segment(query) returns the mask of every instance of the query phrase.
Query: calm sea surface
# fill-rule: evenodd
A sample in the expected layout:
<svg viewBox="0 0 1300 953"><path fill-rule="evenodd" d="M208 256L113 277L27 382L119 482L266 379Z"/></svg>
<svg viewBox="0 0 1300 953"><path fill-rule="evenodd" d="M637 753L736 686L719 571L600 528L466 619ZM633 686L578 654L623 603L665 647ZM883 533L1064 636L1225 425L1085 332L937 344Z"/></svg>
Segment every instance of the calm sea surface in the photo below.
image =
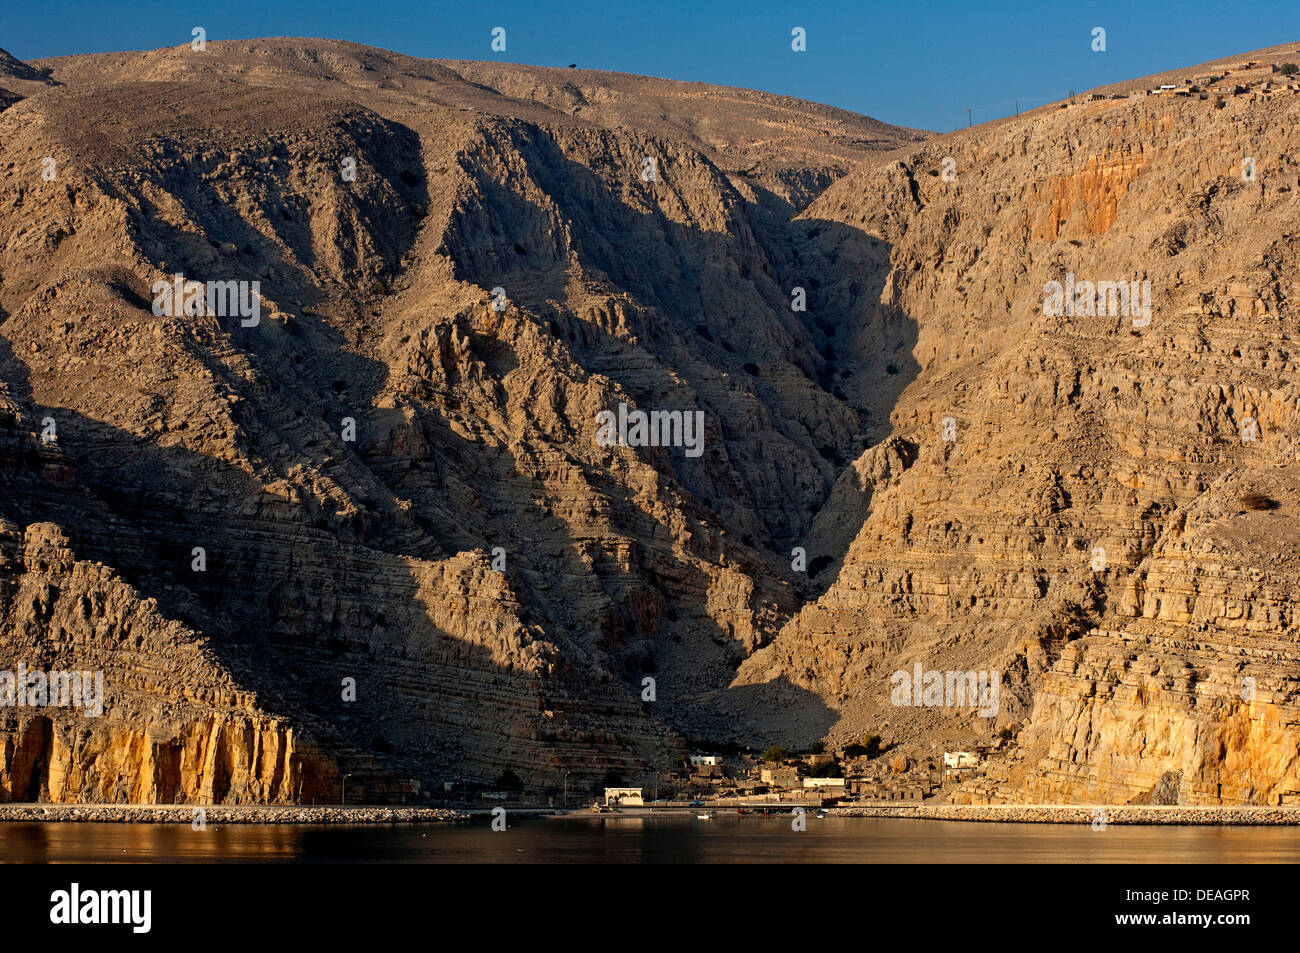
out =
<svg viewBox="0 0 1300 953"><path fill-rule="evenodd" d="M493 832L485 819L465 824L366 826L209 825L206 831L194 831L187 825L50 823L44 824L0 823L0 862L53 863L65 862L508 863L943 863L1268 863L1300 863L1300 828L1132 827L1112 825L1100 832L1087 825L1067 826L808 817L806 832L791 831L790 819L719 815L707 821L689 817L578 817L515 819L506 832Z"/></svg>

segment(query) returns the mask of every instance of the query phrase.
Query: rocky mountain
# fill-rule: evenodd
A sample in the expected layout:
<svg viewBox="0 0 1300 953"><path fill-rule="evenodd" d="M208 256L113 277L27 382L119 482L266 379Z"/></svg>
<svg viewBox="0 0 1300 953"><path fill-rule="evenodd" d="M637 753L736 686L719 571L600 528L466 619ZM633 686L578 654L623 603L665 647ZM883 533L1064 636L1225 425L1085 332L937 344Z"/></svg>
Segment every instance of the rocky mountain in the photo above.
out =
<svg viewBox="0 0 1300 953"><path fill-rule="evenodd" d="M0 113L0 667L104 672L105 711L0 706L0 796L13 799L249 802L333 800L341 785L490 783L508 770L537 791L652 776L695 744L848 743L869 732L921 756L1009 734L1011 753L972 799L1284 802L1297 787L1296 513L1294 341L1300 170L1289 149L1300 96L1284 79L1224 94L1092 95L940 138L775 95L585 70L421 60L332 40L261 40L38 61L51 74ZM892 674L922 668L995 673L998 709L895 705ZM678 414L669 446L601 440L598 420L620 408ZM190 308L154 307L175 281L258 283L256 314L217 294ZM1297 58L1294 44L1240 57L1267 68Z"/></svg>
<svg viewBox="0 0 1300 953"><path fill-rule="evenodd" d="M836 348L851 356L843 391L859 405L879 395L881 376L868 354L892 353L904 387L894 389L890 435L847 469L815 522L809 551L829 560L826 591L739 669L739 685L783 678L828 700L841 717L832 733L846 737L870 728L919 747L992 739L996 727L1025 724L997 782L971 796L991 800L1123 802L1170 788L1180 803L1289 802L1300 790L1295 593L1300 590L1297 448L1297 294L1300 290L1300 176L1291 133L1300 110L1299 84L1280 75L1239 91L1096 95L927 143L894 163L858 171L833 185L796 219L836 266L814 309L834 314ZM922 670L998 671L1002 676L999 716L890 705L891 672ZM1297 43L1233 59L1254 70L1300 59ZM1068 314L1051 298L1069 283L1079 290ZM888 249L887 260L863 261L864 241ZM1110 282L1102 305L1082 291ZM1224 73L1222 62L1185 73ZM876 276L870 295L859 293L866 274Z"/></svg>
<svg viewBox="0 0 1300 953"><path fill-rule="evenodd" d="M28 97L0 115L0 368L5 406L3 661L105 672L108 700L101 720L54 708L6 710L0 786L12 798L252 801L333 798L339 782L490 783L508 770L538 789L671 766L693 734L725 727L758 696L729 688L740 660L773 635L800 602L779 551L800 534L859 442L861 415L823 387L827 362L794 311L783 279L800 253L787 223L808 194L876 154L925 136L784 97L600 74L441 64L325 41L259 41L44 62L61 85ZM620 403L705 413L705 455L595 443L595 415ZM155 315L156 294L179 274L186 280L259 282L257 319L202 306Z"/></svg>

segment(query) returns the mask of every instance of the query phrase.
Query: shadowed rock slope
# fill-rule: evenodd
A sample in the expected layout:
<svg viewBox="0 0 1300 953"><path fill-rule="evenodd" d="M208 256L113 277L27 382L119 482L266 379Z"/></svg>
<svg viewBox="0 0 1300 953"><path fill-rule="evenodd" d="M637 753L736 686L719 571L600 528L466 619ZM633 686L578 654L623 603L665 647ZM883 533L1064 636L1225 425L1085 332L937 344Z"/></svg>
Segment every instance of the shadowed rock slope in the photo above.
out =
<svg viewBox="0 0 1300 953"><path fill-rule="evenodd" d="M27 95L0 114L0 518L0 663L105 672L107 699L102 717L54 707L0 709L0 797L61 800L266 801L334 799L342 773L376 793L390 779L490 783L508 769L537 790L592 784L610 771L632 781L675 762L687 738L749 734L758 694L730 686L739 662L772 637L801 601L786 556L870 426L870 411L829 392L827 356L789 303L802 245L788 218L810 195L860 161L924 135L778 96L576 71L563 75L598 106L590 118L550 94L524 95L545 71L422 61L340 42L271 40L46 61L59 85ZM596 444L595 416L619 404L706 414L705 453ZM187 280L260 282L260 322L217 311L155 317L153 284L181 273ZM834 719L819 697L784 684L819 735Z"/></svg>

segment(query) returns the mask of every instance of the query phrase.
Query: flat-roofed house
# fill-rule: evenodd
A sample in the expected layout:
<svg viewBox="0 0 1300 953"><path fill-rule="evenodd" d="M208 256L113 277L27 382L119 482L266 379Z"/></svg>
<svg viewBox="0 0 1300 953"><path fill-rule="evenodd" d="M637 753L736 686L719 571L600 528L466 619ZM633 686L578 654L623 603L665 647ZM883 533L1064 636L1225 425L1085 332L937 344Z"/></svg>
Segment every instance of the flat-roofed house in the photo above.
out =
<svg viewBox="0 0 1300 953"><path fill-rule="evenodd" d="M791 789L800 787L799 771L795 768L788 766L763 767L759 776L763 783L775 788Z"/></svg>
<svg viewBox="0 0 1300 953"><path fill-rule="evenodd" d="M825 789L829 790L839 788L842 792L846 785L846 780L842 778L816 777L803 778L802 784L805 789Z"/></svg>
<svg viewBox="0 0 1300 953"><path fill-rule="evenodd" d="M846 778L808 777L803 779L803 788L806 796L815 796L823 802L844 797L847 793Z"/></svg>

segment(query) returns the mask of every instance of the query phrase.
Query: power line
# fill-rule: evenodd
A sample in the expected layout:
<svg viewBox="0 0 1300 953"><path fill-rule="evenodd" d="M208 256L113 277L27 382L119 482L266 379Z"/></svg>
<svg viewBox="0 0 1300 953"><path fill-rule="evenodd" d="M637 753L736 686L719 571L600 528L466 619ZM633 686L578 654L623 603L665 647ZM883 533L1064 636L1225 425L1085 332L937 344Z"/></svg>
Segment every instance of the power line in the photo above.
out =
<svg viewBox="0 0 1300 953"><path fill-rule="evenodd" d="M973 112L995 111L1005 109L1005 105L1014 105L1016 116L1020 115L1020 107L1022 103L1039 103L1056 101L1063 98L1054 95L1042 97L1018 97L1013 100L980 107L968 107L968 128L973 124Z"/></svg>
<svg viewBox="0 0 1300 953"><path fill-rule="evenodd" d="M1067 97L1051 96L1034 98L1020 97L1018 99L1005 101L987 106L977 107L968 107L968 111L986 111L999 109L1003 108L1007 105L1017 103L1026 103L1056 101Z"/></svg>

